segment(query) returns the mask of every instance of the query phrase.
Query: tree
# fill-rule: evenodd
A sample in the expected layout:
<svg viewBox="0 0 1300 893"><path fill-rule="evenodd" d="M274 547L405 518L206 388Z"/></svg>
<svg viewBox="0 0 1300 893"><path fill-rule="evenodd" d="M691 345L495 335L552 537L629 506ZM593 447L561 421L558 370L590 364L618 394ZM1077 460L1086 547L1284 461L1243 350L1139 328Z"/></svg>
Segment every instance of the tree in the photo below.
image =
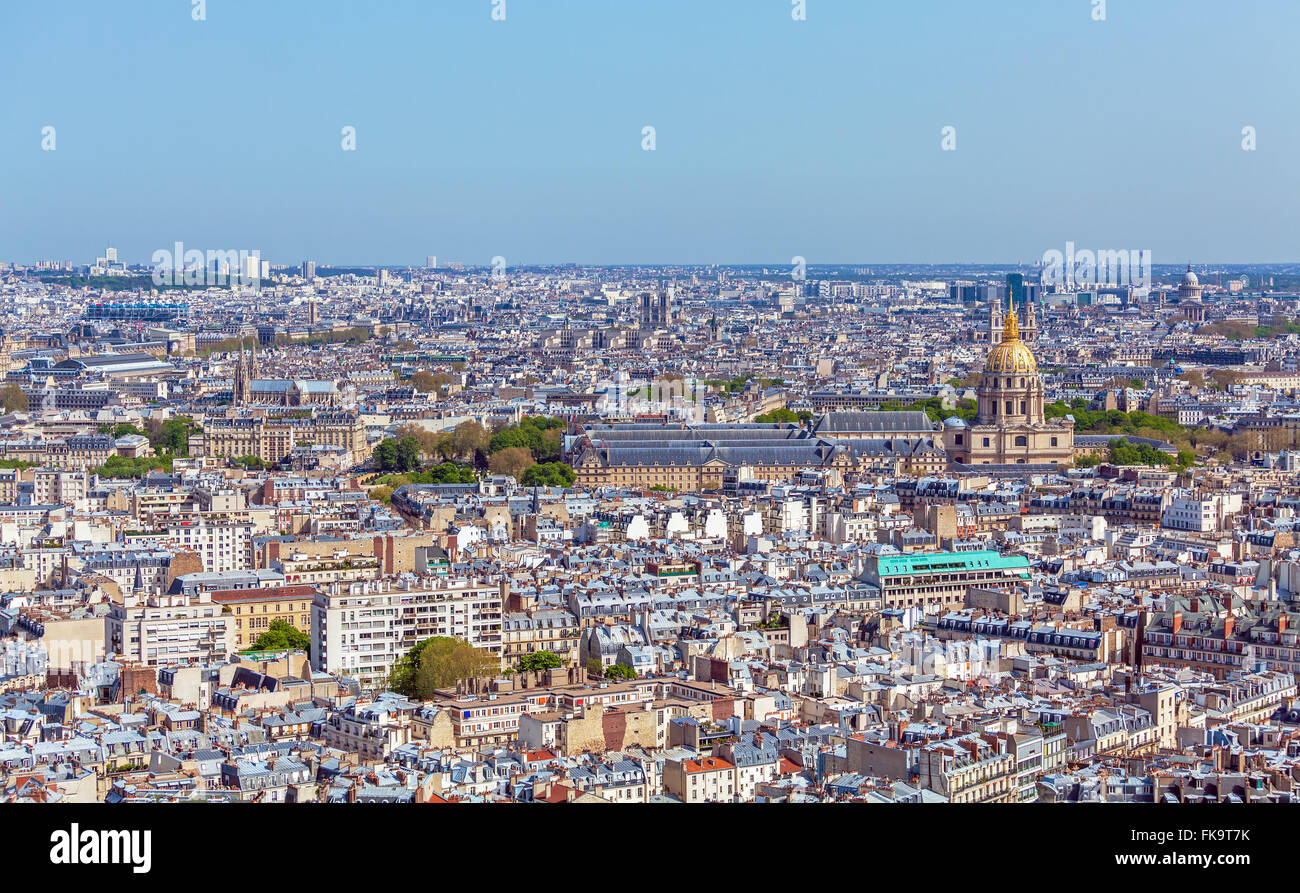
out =
<svg viewBox="0 0 1300 893"><path fill-rule="evenodd" d="M1248 458L1250 453L1261 448L1260 438L1257 433L1244 431L1230 435L1224 445L1224 449L1235 459L1244 460Z"/></svg>
<svg viewBox="0 0 1300 893"><path fill-rule="evenodd" d="M569 465L557 462L529 466L520 480L520 485L528 487L537 486L560 487L565 488L572 487L577 475Z"/></svg>
<svg viewBox="0 0 1300 893"><path fill-rule="evenodd" d="M500 669L500 661L492 652L474 647L464 640L446 637L434 637L419 643L405 656L396 662L389 677L388 688L410 697L425 699L431 697L436 690L453 685L460 680L498 673Z"/></svg>
<svg viewBox="0 0 1300 893"><path fill-rule="evenodd" d="M623 679L628 680L637 678L637 674L633 668L625 664L616 663L608 667L605 674L608 679L616 680Z"/></svg>
<svg viewBox="0 0 1300 893"><path fill-rule="evenodd" d="M517 425L505 427L492 434L488 447L489 452L494 454L510 448L521 447L528 449L536 461L542 463L555 461L561 458L563 438L563 431L567 423L561 418L539 416L523 418Z"/></svg>
<svg viewBox="0 0 1300 893"><path fill-rule="evenodd" d="M487 451L491 436L485 427L476 421L466 421L458 425L452 433L450 444L455 453L447 458L455 459L464 458L472 460L476 459L479 454Z"/></svg>
<svg viewBox="0 0 1300 893"><path fill-rule="evenodd" d="M408 423L400 426L396 431L396 435L399 440L406 437L414 438L420 445L422 454L431 458L438 455L437 450L439 442L444 435L414 423Z"/></svg>
<svg viewBox="0 0 1300 893"><path fill-rule="evenodd" d="M136 478L143 477L151 471L160 470L168 472L172 471L172 457L168 456L129 458L117 455L109 456L104 465L91 469L91 473L105 478L118 479Z"/></svg>
<svg viewBox="0 0 1300 893"><path fill-rule="evenodd" d="M24 412L29 411L29 400L26 394L17 383L11 382L0 388L0 403L5 413Z"/></svg>
<svg viewBox="0 0 1300 893"><path fill-rule="evenodd" d="M795 423L800 422L800 418L798 414L791 410L786 408L781 408L767 413L761 414L754 417L754 422L762 424L777 423Z"/></svg>
<svg viewBox="0 0 1300 893"><path fill-rule="evenodd" d="M399 470L397 458L397 442L390 438L382 441L375 447L372 453L372 461L376 469L380 471L390 471Z"/></svg>
<svg viewBox="0 0 1300 893"><path fill-rule="evenodd" d="M420 466L420 444L414 437L404 437L399 440L387 438L375 447L372 456L372 460L377 470L384 472L390 471L401 472L418 470Z"/></svg>
<svg viewBox="0 0 1300 893"><path fill-rule="evenodd" d="M1169 454L1146 443L1134 443L1124 438L1116 438L1109 442L1109 460L1112 465L1127 466L1143 465L1148 466L1171 466L1179 464L1178 457Z"/></svg>
<svg viewBox="0 0 1300 893"><path fill-rule="evenodd" d="M97 429L99 433L112 435L115 439L130 435L143 435L146 433L134 425L129 423L119 423L115 425L111 424L105 424L99 425Z"/></svg>
<svg viewBox="0 0 1300 893"><path fill-rule="evenodd" d="M146 429L145 433L156 452L182 456L188 455L188 439L190 434L198 428L191 417L179 415L164 421L154 418L148 419L145 423Z"/></svg>
<svg viewBox="0 0 1300 893"><path fill-rule="evenodd" d="M545 650L524 655L519 661L517 669L521 672L534 672L563 667L563 662L559 655L551 651Z"/></svg>
<svg viewBox="0 0 1300 893"><path fill-rule="evenodd" d="M1191 432L1190 439L1193 445L1199 448L1203 447L1212 450L1218 450L1224 447L1229 438L1228 434L1222 430L1211 428L1199 428Z"/></svg>
<svg viewBox="0 0 1300 893"><path fill-rule="evenodd" d="M562 428L550 428L542 431L540 448L534 451L534 458L540 463L553 462L562 458L564 433Z"/></svg>
<svg viewBox="0 0 1300 893"><path fill-rule="evenodd" d="M400 465L400 470L405 471L418 470L420 466L421 447L419 442L415 437L401 437L397 442L397 460Z"/></svg>
<svg viewBox="0 0 1300 893"><path fill-rule="evenodd" d="M521 481L525 472L536 464L530 451L523 447L510 447L492 455L489 463L489 467L492 473L509 475Z"/></svg>
<svg viewBox="0 0 1300 893"><path fill-rule="evenodd" d="M1209 373L1209 377L1216 389L1226 391L1230 389L1240 377L1239 373L1235 371L1227 369L1214 369Z"/></svg>
<svg viewBox="0 0 1300 893"><path fill-rule="evenodd" d="M311 643L311 636L297 629L283 619L276 619L271 621L268 627L251 646L251 650L264 651L282 651L287 650L306 651L310 649Z"/></svg>
<svg viewBox="0 0 1300 893"><path fill-rule="evenodd" d="M435 374L426 370L420 370L413 374L410 379L412 385L421 393L435 392L439 397L445 391L447 386L452 380L450 376L443 374Z"/></svg>

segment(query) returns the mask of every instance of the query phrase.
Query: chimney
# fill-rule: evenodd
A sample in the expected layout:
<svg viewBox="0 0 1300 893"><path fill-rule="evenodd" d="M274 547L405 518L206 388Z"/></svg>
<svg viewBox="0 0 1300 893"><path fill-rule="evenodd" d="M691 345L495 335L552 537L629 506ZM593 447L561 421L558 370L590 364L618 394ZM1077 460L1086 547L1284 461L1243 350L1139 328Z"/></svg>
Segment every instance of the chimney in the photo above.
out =
<svg viewBox="0 0 1300 893"><path fill-rule="evenodd" d="M1235 625L1235 619L1231 613L1225 618L1224 625L1224 636L1225 640L1231 638Z"/></svg>
<svg viewBox="0 0 1300 893"><path fill-rule="evenodd" d="M1288 629L1289 623L1289 615L1285 610L1279 613L1278 622L1278 631L1280 635Z"/></svg>
<svg viewBox="0 0 1300 893"><path fill-rule="evenodd" d="M1183 622L1183 615L1182 611L1175 611L1172 622L1172 631L1176 634L1181 630Z"/></svg>

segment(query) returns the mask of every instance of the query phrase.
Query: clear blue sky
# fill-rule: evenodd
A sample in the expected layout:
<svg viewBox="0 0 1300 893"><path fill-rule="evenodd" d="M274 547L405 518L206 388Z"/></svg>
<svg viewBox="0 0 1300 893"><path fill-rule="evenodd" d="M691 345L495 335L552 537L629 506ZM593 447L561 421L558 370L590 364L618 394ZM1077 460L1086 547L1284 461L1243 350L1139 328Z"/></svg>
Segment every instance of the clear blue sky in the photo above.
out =
<svg viewBox="0 0 1300 893"><path fill-rule="evenodd" d="M807 0L807 21L792 21L790 0L507 0L505 22L491 20L492 0L207 0L207 21L191 20L191 0L2 0L0 15L0 260L91 259L111 243L132 263L178 240L201 249L257 249L272 263L420 264L428 254L469 263L634 263L861 262L1032 262L1050 248L1147 249L1156 263L1286 261L1300 257L1300 51L1300 4L1292 0L1108 0L1106 22L1092 21L1092 0ZM940 151L941 128L957 127L957 151ZM640 149L644 125L657 127L657 152ZM344 125L357 127L357 151L339 148ZM1258 151L1243 152L1241 129L1257 127ZM41 128L56 127L57 150L41 151Z"/></svg>

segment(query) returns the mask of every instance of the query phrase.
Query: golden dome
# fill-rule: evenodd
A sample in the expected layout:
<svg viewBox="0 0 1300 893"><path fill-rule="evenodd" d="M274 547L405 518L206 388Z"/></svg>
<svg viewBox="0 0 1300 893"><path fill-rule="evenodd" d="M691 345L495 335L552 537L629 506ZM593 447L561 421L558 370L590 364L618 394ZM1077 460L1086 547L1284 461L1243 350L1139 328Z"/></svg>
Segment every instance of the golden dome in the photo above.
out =
<svg viewBox="0 0 1300 893"><path fill-rule="evenodd" d="M1030 348L1020 339L1018 331L1018 321L1013 306L1009 306L1005 318L1002 342L992 348L988 355L984 372L994 374L1037 374L1036 360Z"/></svg>

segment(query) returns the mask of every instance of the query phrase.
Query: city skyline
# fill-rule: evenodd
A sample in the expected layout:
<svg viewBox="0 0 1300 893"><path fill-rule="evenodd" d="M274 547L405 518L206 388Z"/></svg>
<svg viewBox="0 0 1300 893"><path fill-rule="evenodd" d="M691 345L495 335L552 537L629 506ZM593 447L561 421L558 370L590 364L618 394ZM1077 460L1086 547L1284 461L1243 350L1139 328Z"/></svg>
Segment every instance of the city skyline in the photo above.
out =
<svg viewBox="0 0 1300 893"><path fill-rule="evenodd" d="M1064 853L1079 873L1154 865L1243 872L1287 859L1285 808L1300 802L1300 263L1296 245L1300 4L1293 0L244 0L0 2L0 202L0 804L47 804L7 837L30 867L230 885L220 852L197 881L194 854L230 837L198 804L277 804L289 833L240 847L238 873L278 877L328 838L331 881L398 884L440 871L420 856L443 841L403 811L468 818L450 852L490 869L536 843L503 835L494 805L663 804L742 817L739 838L662 826L636 864L717 877L716 842L775 842L816 867L861 847L858 826L831 820L813 842L788 805L879 805L882 853L911 853L934 840L934 819L990 806L1029 877L1047 876ZM590 810L547 811L563 875L573 846L613 840ZM130 828L111 817L98 804L132 804ZM1069 803L1108 803L1110 823ZM769 877L771 857L741 859Z"/></svg>

